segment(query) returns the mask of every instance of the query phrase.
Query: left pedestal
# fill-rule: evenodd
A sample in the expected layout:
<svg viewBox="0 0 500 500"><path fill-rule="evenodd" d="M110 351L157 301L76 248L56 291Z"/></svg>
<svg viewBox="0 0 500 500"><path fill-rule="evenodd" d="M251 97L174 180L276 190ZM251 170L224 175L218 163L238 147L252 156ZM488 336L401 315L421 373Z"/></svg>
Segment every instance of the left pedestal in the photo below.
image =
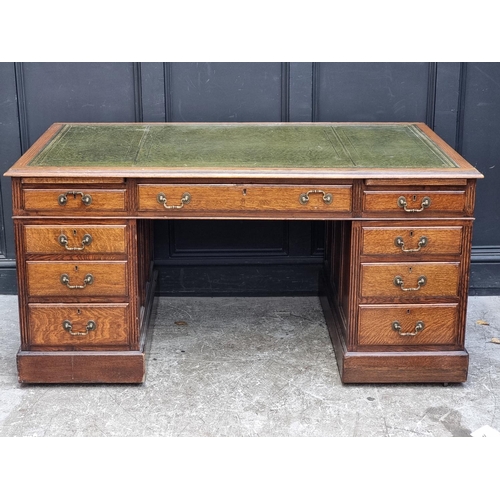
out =
<svg viewBox="0 0 500 500"><path fill-rule="evenodd" d="M155 278L152 267L151 221L125 218L128 206L126 181L122 180L109 182L99 179L77 187L54 181L49 184L32 180L24 183L14 179L14 201L21 344L17 357L19 381L26 383L142 383L145 375L145 354L148 322L154 296Z"/></svg>

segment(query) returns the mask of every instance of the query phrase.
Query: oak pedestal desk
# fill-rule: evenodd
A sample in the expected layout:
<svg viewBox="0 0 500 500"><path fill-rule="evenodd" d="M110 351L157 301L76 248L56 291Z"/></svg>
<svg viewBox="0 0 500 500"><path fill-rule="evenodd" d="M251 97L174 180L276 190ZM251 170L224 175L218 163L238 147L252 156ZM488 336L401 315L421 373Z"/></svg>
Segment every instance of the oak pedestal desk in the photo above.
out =
<svg viewBox="0 0 500 500"><path fill-rule="evenodd" d="M21 344L17 359L20 383L139 383L144 381L148 323L155 286L152 245L152 219L314 219L326 221L324 270L320 296L343 383L463 382L467 378L468 354L464 347L472 227L476 180L483 176L425 125L420 123L178 123L60 124L53 124L5 175L12 176L14 222L16 242Z"/></svg>

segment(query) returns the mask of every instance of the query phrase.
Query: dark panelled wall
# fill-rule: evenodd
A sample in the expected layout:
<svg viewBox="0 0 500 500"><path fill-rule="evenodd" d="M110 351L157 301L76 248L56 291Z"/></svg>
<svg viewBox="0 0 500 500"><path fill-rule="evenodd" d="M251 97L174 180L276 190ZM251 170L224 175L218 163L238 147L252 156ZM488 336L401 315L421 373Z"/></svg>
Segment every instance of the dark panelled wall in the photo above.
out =
<svg viewBox="0 0 500 500"><path fill-rule="evenodd" d="M498 207L500 184L500 63L270 63L0 63L0 171L4 173L52 122L192 121L243 122L319 121L424 121L485 175L485 180L478 181L476 220L474 232L471 294L500 294L500 211ZM156 221L155 226L155 258L161 271L160 292L166 294L194 293L223 294L314 293L323 250L323 226L322 222L284 221ZM0 214L0 293L16 293L10 181L2 176Z"/></svg>

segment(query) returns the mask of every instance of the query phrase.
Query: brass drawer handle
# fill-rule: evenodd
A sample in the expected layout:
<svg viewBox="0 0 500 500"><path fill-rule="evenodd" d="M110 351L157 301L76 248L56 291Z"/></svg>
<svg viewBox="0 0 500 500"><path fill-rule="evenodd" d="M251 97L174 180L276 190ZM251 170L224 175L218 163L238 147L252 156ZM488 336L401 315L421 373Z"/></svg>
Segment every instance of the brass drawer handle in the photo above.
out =
<svg viewBox="0 0 500 500"><path fill-rule="evenodd" d="M392 324L392 329L397 332L400 336L415 336L425 328L425 325L423 321L417 321L415 327L415 331L413 332L401 332L402 327L398 321L394 321Z"/></svg>
<svg viewBox="0 0 500 500"><path fill-rule="evenodd" d="M191 199L191 195L189 193L185 193L182 195L180 205L167 205L167 199L165 194L164 193L160 193L157 195L157 199L158 203L163 204L164 208L167 209L181 209L185 206L184 205L189 203Z"/></svg>
<svg viewBox="0 0 500 500"><path fill-rule="evenodd" d="M67 203L68 197L68 195L72 195L75 199L77 195L81 196L81 200L84 205L89 206L92 202L92 196L79 191L69 191L67 192L59 195L58 199L58 203L63 206Z"/></svg>
<svg viewBox="0 0 500 500"><path fill-rule="evenodd" d="M322 196L323 202L326 204L331 204L333 200L333 195L330 193L326 193L322 190L311 190L306 193L304 193L300 194L299 198L299 202L303 205L307 204L309 201L309 195L312 194L321 194Z"/></svg>
<svg viewBox="0 0 500 500"><path fill-rule="evenodd" d="M69 274L62 274L60 278L60 282L68 288L71 289L82 289L86 288L87 285L91 285L92 284L94 280L93 275L89 273L85 276L83 285L70 285L70 279L68 275Z"/></svg>
<svg viewBox="0 0 500 500"><path fill-rule="evenodd" d="M394 243L396 247L400 247L403 252L417 252L421 250L421 248L426 246L428 242L428 241L427 237L423 236L419 239L418 243L418 247L413 249L406 249L404 246L404 242L403 237L399 236L395 239Z"/></svg>
<svg viewBox="0 0 500 500"><path fill-rule="evenodd" d="M399 276L396 276L393 281L394 285L401 288L402 291L416 291L420 290L421 287L425 285L427 281L426 276L421 275L418 279L417 284L418 286L415 288L404 288L404 283L403 279Z"/></svg>
<svg viewBox="0 0 500 500"><path fill-rule="evenodd" d="M65 320L62 324L63 327L70 335L75 336L83 336L88 335L90 331L96 330L97 325L96 324L93 320L89 320L87 323L85 332L73 332L72 330L73 326L71 322L69 320Z"/></svg>
<svg viewBox="0 0 500 500"><path fill-rule="evenodd" d="M92 243L92 239L91 235L87 234L85 234L82 240L82 246L80 247L69 247L68 244L68 238L65 234L61 234L58 239L59 243L63 246L64 246L66 250L75 251L82 251L86 248L84 247L89 245Z"/></svg>
<svg viewBox="0 0 500 500"><path fill-rule="evenodd" d="M422 200L420 209L408 209L407 206L407 202L405 197L404 196L400 196L397 201L397 205L401 208L403 208L405 212L421 212L426 208L430 207L431 203L431 199L427 196L425 196Z"/></svg>

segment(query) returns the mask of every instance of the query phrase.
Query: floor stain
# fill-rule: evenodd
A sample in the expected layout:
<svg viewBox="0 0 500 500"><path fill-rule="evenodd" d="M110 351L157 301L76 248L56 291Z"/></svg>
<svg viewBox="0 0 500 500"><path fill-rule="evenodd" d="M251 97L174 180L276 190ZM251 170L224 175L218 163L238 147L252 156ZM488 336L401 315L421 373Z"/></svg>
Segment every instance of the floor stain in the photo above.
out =
<svg viewBox="0 0 500 500"><path fill-rule="evenodd" d="M459 411L451 409L445 406L429 407L425 413L432 421L441 423L452 435L454 437L470 437L472 431L461 424L462 416Z"/></svg>

